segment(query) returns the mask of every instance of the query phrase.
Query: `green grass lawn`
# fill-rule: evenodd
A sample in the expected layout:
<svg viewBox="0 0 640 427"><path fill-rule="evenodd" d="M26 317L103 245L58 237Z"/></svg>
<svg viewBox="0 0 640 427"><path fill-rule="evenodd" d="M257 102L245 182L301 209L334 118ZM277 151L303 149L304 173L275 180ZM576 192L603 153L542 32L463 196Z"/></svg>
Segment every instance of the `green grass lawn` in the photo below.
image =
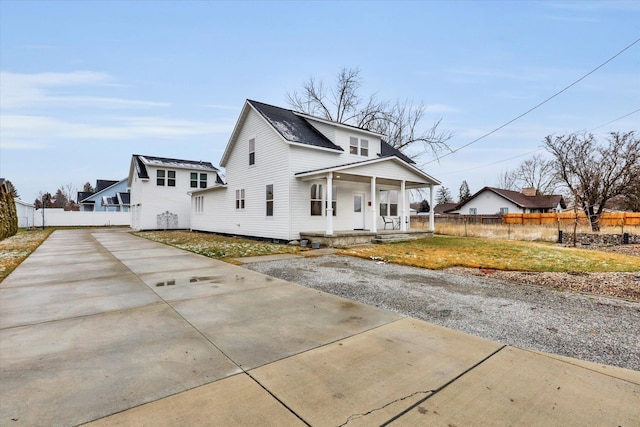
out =
<svg viewBox="0 0 640 427"><path fill-rule="evenodd" d="M388 262L432 269L442 269L450 267L464 267L516 271L551 272L631 272L640 271L640 258L593 250L567 248L548 243L529 242L462 237L436 236L430 238L407 242L382 245L373 245L341 250L340 254L369 258L381 259Z"/></svg>

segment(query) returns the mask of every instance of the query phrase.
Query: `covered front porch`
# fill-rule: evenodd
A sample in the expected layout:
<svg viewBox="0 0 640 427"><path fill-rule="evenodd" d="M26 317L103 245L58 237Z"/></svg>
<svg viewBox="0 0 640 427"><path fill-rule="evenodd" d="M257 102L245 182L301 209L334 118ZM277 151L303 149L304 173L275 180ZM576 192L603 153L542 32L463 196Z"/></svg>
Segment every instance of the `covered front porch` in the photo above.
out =
<svg viewBox="0 0 640 427"><path fill-rule="evenodd" d="M430 206L433 206L434 186L441 183L405 161L393 156L310 171L296 173L296 180L310 183L311 193L311 215L307 222L307 228L299 227L301 239L320 242L326 246L336 246L369 243L379 235L406 234L410 237L425 237L433 234L434 226L434 218L433 209L429 214L429 229L410 230L409 191L417 189L428 189ZM321 196L316 193L321 188Z"/></svg>

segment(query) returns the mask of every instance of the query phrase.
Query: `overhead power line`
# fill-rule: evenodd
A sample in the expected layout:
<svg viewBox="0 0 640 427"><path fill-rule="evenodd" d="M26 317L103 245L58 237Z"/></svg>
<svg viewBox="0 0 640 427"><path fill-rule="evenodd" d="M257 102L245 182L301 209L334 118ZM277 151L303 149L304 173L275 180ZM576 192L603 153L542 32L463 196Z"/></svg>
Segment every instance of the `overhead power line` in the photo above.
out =
<svg viewBox="0 0 640 427"><path fill-rule="evenodd" d="M427 163L426 164L432 163L457 152L489 136L514 122L545 104L577 84L616 58L636 44L640 42L640 38L639 38L605 61L572 83L521 114L500 126L468 143Z"/></svg>
<svg viewBox="0 0 640 427"><path fill-rule="evenodd" d="M457 173L467 171L476 170L506 162L522 157L544 150L544 147L540 147L536 149L528 152L504 159L485 164L471 168L464 169L459 171L447 172L439 173L439 175L444 175ZM590 132L627 117L636 113L640 112L640 108L621 116L608 122L591 129Z"/></svg>
<svg viewBox="0 0 640 427"><path fill-rule="evenodd" d="M638 112L640 112L640 108L617 118L601 125L591 129L589 132L596 130L603 127L607 125L615 122L622 119L634 114Z"/></svg>

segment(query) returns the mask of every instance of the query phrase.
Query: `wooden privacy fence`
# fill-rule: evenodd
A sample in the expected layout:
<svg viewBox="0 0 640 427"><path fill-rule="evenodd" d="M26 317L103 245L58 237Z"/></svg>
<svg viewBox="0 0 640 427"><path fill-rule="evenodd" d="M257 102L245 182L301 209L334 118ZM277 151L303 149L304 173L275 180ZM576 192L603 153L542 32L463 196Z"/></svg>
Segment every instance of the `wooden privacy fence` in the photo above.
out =
<svg viewBox="0 0 640 427"><path fill-rule="evenodd" d="M503 217L504 224L535 225L567 225L575 223L577 218L579 224L588 224L589 222L586 216L583 212L564 212L560 213L532 213L524 214L520 213L504 214ZM640 226L640 212L618 212L614 213L606 212L600 216L599 223L600 227L633 226Z"/></svg>

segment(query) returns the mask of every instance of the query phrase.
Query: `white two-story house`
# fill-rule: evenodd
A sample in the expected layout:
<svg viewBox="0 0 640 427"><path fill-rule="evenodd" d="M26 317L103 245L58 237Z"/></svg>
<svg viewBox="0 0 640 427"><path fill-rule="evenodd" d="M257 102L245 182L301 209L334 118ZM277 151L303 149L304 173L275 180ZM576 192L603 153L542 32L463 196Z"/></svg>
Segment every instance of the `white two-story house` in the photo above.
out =
<svg viewBox="0 0 640 427"><path fill-rule="evenodd" d="M361 230L373 233L384 228L406 231L409 226L409 189L430 188L433 203L433 187L441 183L416 167L413 161L383 141L381 134L315 117L247 99L220 162L225 171L227 183L191 191L191 229L226 234L289 240L299 239L302 233L314 233L330 237L341 231ZM433 231L433 215L429 227Z"/></svg>
<svg viewBox="0 0 640 427"><path fill-rule="evenodd" d="M191 200L189 192L196 189L205 189L214 185L222 185L223 181L218 174L218 170L209 162L176 159L133 154L127 181L130 192L131 229L139 230L190 229L190 210Z"/></svg>

